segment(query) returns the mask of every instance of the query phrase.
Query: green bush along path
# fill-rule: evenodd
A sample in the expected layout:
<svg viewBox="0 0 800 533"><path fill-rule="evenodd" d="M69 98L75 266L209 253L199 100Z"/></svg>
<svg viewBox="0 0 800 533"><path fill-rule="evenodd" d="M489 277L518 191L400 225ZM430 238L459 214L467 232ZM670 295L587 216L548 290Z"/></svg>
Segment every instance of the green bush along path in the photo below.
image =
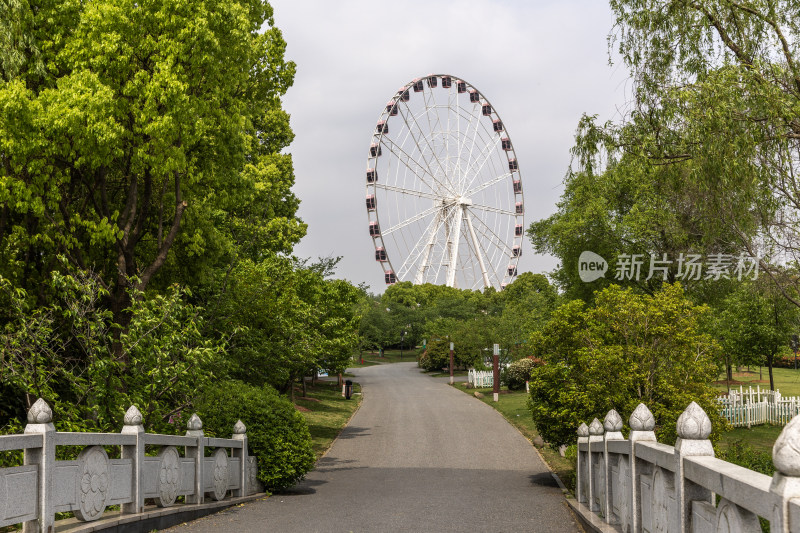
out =
<svg viewBox="0 0 800 533"><path fill-rule="evenodd" d="M421 373L414 362L356 368L353 372L363 388L364 401L343 432L304 480L288 491L169 530L175 533L260 532L267 529L278 531L523 531L572 532L580 531L567 508L565 498L548 469L525 438L487 405L466 399L443 378L433 378Z"/></svg>

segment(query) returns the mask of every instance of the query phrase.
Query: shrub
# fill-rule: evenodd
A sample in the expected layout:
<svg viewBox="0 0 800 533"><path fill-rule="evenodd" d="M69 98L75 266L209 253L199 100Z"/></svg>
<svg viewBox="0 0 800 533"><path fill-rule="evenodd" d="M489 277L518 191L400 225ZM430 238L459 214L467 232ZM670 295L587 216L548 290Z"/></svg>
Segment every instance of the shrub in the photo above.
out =
<svg viewBox="0 0 800 533"><path fill-rule="evenodd" d="M513 362L509 365L505 371L505 382L510 390L519 390L524 388L525 384L530 378L532 369L542 363L540 360L531 358L524 358Z"/></svg>
<svg viewBox="0 0 800 533"><path fill-rule="evenodd" d="M418 367L419 367L425 370L430 370L430 358L427 353L427 351L423 351L419 356L418 361Z"/></svg>
<svg viewBox="0 0 800 533"><path fill-rule="evenodd" d="M259 470L258 477L265 485L268 490L280 490L291 486L302 478L313 467L315 460L309 431L304 418L287 399L282 398L272 387L259 388L237 381L224 381L208 389L197 404L197 412L203 422L206 433L211 436L230 438L234 424L240 419L246 426L250 453L257 457Z"/></svg>
<svg viewBox="0 0 800 533"><path fill-rule="evenodd" d="M420 366L427 371L437 371L449 366L449 341L443 340L433 340L428 342L427 349L424 353L425 363L424 367L421 359Z"/></svg>
<svg viewBox="0 0 800 533"><path fill-rule="evenodd" d="M728 447L716 455L721 459L746 468L769 476L773 475L775 471L771 453L757 450L740 439L731 443Z"/></svg>
<svg viewBox="0 0 800 533"><path fill-rule="evenodd" d="M655 432L661 442L674 442L676 438L676 420L690 403L695 400L711 419L713 428L710 438L713 443L727 424L718 412L715 398L718 393L710 384L716 378L718 370L716 359L720 347L705 331L710 311L707 306L695 306L684 294L680 286L664 284L654 295L643 295L614 285L595 293L594 306L588 307L582 301L571 301L557 309L542 330L533 333L531 344L547 363L532 370L530 380L530 407L534 422L544 440L554 445L574 443L576 430L582 422L589 423L595 416L601 420L614 407L625 420L641 401L650 409L656 420Z"/></svg>

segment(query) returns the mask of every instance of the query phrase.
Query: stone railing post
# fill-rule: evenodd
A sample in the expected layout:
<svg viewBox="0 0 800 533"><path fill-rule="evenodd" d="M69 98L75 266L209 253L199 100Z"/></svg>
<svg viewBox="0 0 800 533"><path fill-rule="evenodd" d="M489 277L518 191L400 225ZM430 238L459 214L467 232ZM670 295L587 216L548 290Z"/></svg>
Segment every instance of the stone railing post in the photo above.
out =
<svg viewBox="0 0 800 533"><path fill-rule="evenodd" d="M792 498L800 498L800 416L795 416L784 428L777 439L773 447L773 463L776 469L770 487L770 491L777 496L773 515L770 522L772 532L788 533L792 525L796 531L800 524L789 524L789 503Z"/></svg>
<svg viewBox="0 0 800 533"><path fill-rule="evenodd" d="M587 450L585 459L580 449L580 444L589 442L589 430L586 424L582 423L577 430L578 440L577 465L576 490L577 499L579 503L584 503L588 502L588 495L585 486L588 474L588 468L587 468L589 453Z"/></svg>
<svg viewBox="0 0 800 533"><path fill-rule="evenodd" d="M42 434L42 447L24 449L24 465L38 465L38 481L37 494L29 495L38 499L37 520L32 520L23 524L23 533L48 533L53 531L55 522L53 474L55 462L56 431L52 422L53 418L52 410L43 399L39 398L30 409L27 414L27 424L24 430L24 434Z"/></svg>
<svg viewBox="0 0 800 533"><path fill-rule="evenodd" d="M232 439L238 440L242 442L242 449L232 449L232 456L240 458L240 487L238 491L233 491L233 496L240 497L247 496L249 488L247 485L248 481L248 441L246 433L246 426L239 419L233 429Z"/></svg>
<svg viewBox="0 0 800 533"><path fill-rule="evenodd" d="M684 478L684 457L714 456L714 450L711 442L708 438L711 432L711 422L704 410L696 402L691 402L678 419L676 424L678 437L675 446L676 469L675 473L676 501L678 516L678 526L681 533L691 532L692 510L692 502L697 500L714 504L711 491Z"/></svg>
<svg viewBox="0 0 800 533"><path fill-rule="evenodd" d="M204 470L204 432L202 429L202 422L196 413L191 415L187 423L187 427L186 436L194 437L198 440L196 446L187 446L185 450L185 456L194 459L195 467L195 490L194 494L185 496L186 503L202 504L204 500L204 492L205 483L203 478Z"/></svg>
<svg viewBox="0 0 800 533"><path fill-rule="evenodd" d="M628 517L622 517L624 527L626 523L625 519L629 520L630 531L637 532L642 530L641 515L641 494L639 477L640 470L636 456L636 442L656 442L654 430L655 420L653 415L644 403L640 403L633 412L628 420L631 431L629 435L630 449L630 505Z"/></svg>
<svg viewBox="0 0 800 533"><path fill-rule="evenodd" d="M133 405L131 405L124 416L124 425L121 431L122 434L130 434L136 436L136 444L132 446L122 446L121 454L121 458L132 460L131 479L131 485L133 501L122 505L122 514L134 514L143 512L144 504L143 468L145 453L145 431L143 427L143 418L141 412Z"/></svg>
<svg viewBox="0 0 800 533"><path fill-rule="evenodd" d="M598 496L599 482L597 478L600 471L598 463L601 457L603 457L605 446L603 435L604 431L603 426L596 417L589 426L589 459L588 463L589 471L588 479L589 483L589 507L592 512L600 512L605 506L595 501Z"/></svg>
<svg viewBox="0 0 800 533"><path fill-rule="evenodd" d="M605 430L604 439L604 455L605 477L605 521L610 524L613 516L612 510L613 506L613 500L611 463L608 450L608 441L617 440L624 440L622 432L623 421L617 411L612 408L607 414L604 420L603 426Z"/></svg>

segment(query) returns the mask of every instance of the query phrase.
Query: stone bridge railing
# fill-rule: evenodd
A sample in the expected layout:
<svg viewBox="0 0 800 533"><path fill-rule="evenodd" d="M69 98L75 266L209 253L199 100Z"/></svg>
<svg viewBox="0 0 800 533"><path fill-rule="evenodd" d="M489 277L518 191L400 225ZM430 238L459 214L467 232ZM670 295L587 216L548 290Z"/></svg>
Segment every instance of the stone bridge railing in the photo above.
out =
<svg viewBox="0 0 800 533"><path fill-rule="evenodd" d="M120 522L134 522L152 514L145 513L145 499L153 499L158 508L173 506L180 495L186 503L176 505L194 509L215 506L228 495L232 498L240 498L263 490L256 479L257 469L255 457L248 456L246 428L240 421L234 426L232 439L205 438L200 418L192 414L185 436L144 433L141 413L132 405L125 415L121 433L85 433L57 432L52 422L52 411L45 401L40 398L28 412L28 421L23 434L0 436L0 452L23 450L24 465L0 469L0 526L22 523L24 532L50 532L54 530L56 513L72 511L79 523L100 520L109 505L121 506ZM55 460L58 446L81 446L82 450L76 460ZM157 456L145 455L145 446L160 448ZM118 457L108 457L105 447L119 448Z"/></svg>
<svg viewBox="0 0 800 533"><path fill-rule="evenodd" d="M800 532L800 416L796 417L784 428L773 447L773 460L776 470L773 478L715 458L710 440L711 424L707 414L693 401L677 421L678 439L674 446L656 442L654 416L644 404L639 404L628 420L631 430L627 440L621 433L623 422L616 410L609 411L602 424L595 418L588 427L583 423L578 430L577 501L576 510L601 530L637 533L673 532L688 533L725 532L745 533L762 531L758 517L768 519L771 532Z"/></svg>

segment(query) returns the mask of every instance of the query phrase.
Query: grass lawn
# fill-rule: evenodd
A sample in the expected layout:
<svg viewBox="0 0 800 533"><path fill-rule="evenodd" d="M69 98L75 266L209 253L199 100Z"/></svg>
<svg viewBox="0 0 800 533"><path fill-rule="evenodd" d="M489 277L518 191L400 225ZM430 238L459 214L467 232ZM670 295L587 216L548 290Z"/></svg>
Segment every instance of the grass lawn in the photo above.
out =
<svg viewBox="0 0 800 533"><path fill-rule="evenodd" d="M354 354L354 360L349 367L357 368L379 364L403 362L416 362L416 348L408 348L401 351L399 350L384 350L382 357L378 351L372 352L365 351L363 354L364 364L360 364L360 353Z"/></svg>
<svg viewBox="0 0 800 533"><path fill-rule="evenodd" d="M727 449L730 444L737 441L741 441L749 445L758 451L771 453L774 443L784 426L779 426L765 424L761 425L753 426L750 429L746 428L736 428L723 434L718 444L721 449Z"/></svg>
<svg viewBox="0 0 800 533"><path fill-rule="evenodd" d="M456 388L474 397L475 390L485 395L480 400L496 409L532 443L539 435L532 420L530 412L527 408L527 395L524 391L507 391L499 395L499 402L493 402L492 388L474 389L466 389L463 383L455 383ZM546 445L536 447L550 467L561 479L568 488L573 489L575 473L572 461L563 457L555 450Z"/></svg>
<svg viewBox="0 0 800 533"><path fill-rule="evenodd" d="M445 371L428 374L429 376L434 377L449 377L449 370ZM469 373L468 372L464 370L455 370L454 368L454 373L453 371L454 376L465 376Z"/></svg>
<svg viewBox="0 0 800 533"><path fill-rule="evenodd" d="M357 408L362 399L361 394L354 395L350 401L341 396L341 387L335 382L328 382L318 381L314 387L307 383L307 400L301 397L302 389L296 390L295 404L305 418L311 434L314 451L318 460L325 453ZM358 383L354 383L354 393L361 393L361 388Z"/></svg>
<svg viewBox="0 0 800 533"><path fill-rule="evenodd" d="M758 385L763 389L769 389L769 376L767 367L762 367L760 376L758 367L751 367L749 373L744 366L741 372L734 372L733 377L734 381L729 388L738 390L741 383L743 390L751 386L755 389ZM800 370L796 371L794 369L782 368L774 368L773 373L775 384L775 388L779 390L783 396L800 396ZM712 385L723 393L727 391L727 386L725 382L725 375L721 374L718 381Z"/></svg>

